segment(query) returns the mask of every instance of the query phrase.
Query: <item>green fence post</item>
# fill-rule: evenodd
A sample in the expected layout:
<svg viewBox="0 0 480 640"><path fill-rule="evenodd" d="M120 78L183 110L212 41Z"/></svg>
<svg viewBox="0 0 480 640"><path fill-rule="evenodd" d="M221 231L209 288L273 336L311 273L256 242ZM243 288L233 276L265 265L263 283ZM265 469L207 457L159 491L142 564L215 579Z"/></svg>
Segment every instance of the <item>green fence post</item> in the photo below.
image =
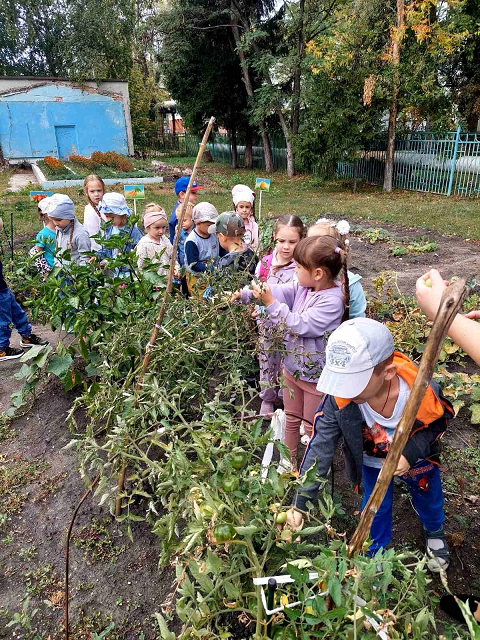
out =
<svg viewBox="0 0 480 640"><path fill-rule="evenodd" d="M461 126L460 128L460 124L457 128L455 142L453 155L451 163L450 175L449 180L447 192L446 196L450 196L452 191L455 168L458 149L460 138Z"/></svg>

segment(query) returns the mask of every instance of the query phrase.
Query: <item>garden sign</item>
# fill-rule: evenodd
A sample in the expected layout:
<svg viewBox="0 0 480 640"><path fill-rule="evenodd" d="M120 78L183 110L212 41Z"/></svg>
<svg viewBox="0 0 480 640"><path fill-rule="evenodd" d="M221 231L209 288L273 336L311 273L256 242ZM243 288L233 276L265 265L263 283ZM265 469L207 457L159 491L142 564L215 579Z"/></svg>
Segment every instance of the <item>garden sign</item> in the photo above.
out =
<svg viewBox="0 0 480 640"><path fill-rule="evenodd" d="M136 216L136 200L145 199L145 189L144 185L124 185L124 195L126 199L132 199L134 204L134 212Z"/></svg>
<svg viewBox="0 0 480 640"><path fill-rule="evenodd" d="M259 201L259 214L258 212L259 221L261 221L262 194L264 191L269 193L271 183L271 179L261 178L256 178L255 186L255 190L260 190Z"/></svg>

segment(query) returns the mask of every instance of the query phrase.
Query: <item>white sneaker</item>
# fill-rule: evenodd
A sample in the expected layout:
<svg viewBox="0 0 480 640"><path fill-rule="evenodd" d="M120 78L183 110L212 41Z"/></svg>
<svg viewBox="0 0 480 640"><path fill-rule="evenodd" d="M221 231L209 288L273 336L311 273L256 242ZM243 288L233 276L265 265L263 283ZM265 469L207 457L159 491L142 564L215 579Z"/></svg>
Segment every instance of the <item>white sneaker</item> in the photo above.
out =
<svg viewBox="0 0 480 640"><path fill-rule="evenodd" d="M310 441L310 437L307 435L305 434L301 436L301 442L304 446L308 446L308 445Z"/></svg>

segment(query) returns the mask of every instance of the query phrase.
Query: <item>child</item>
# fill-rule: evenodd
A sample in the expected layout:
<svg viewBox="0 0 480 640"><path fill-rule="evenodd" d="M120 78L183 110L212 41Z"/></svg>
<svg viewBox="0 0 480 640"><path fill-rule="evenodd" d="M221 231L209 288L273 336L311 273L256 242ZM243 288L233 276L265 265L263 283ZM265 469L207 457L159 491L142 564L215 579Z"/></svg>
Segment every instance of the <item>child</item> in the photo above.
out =
<svg viewBox="0 0 480 640"><path fill-rule="evenodd" d="M42 339L34 334L25 313L16 300L11 290L9 289L3 276L3 266L0 260L0 362L8 360L20 358L23 354L23 350L38 345L47 345L48 341ZM17 349L10 347L11 327L12 323L21 336L20 345L23 349ZM0 232L3 227L3 222L0 217Z"/></svg>
<svg viewBox="0 0 480 640"><path fill-rule="evenodd" d="M326 395L315 417L314 434L308 446L300 471L300 475L316 464L319 477L325 477L330 468L338 440L343 436L343 448L350 475L357 487L363 478L364 489L363 507L370 496L390 447L394 433L402 414L417 373L417 367L405 356L394 351L393 339L387 327L374 320L366 318L356 318L344 322L329 338L326 351L326 363L318 384L318 390ZM443 493L438 465L439 439L447 427L447 422L454 414L452 407L442 396L438 384L432 381L427 389L408 442L399 461L395 474L408 485L414 506L422 523L426 545L435 557L428 560L429 569L436 572L449 566L449 554L444 532ZM389 544L392 531L393 481L372 523L371 532L372 544L368 552L372 555ZM299 490L294 503L297 508L304 511L307 501L315 500L319 482ZM302 515L292 508L288 514L288 522L294 530L302 521Z"/></svg>
<svg viewBox="0 0 480 640"><path fill-rule="evenodd" d="M239 184L232 187L232 196L235 212L239 214L244 219L246 231L245 230L244 241L245 245L250 246L255 250L258 248L259 242L259 238L258 225L255 219L254 210L254 204L255 194L248 186Z"/></svg>
<svg viewBox="0 0 480 640"><path fill-rule="evenodd" d="M91 249L91 243L90 238L80 222L76 219L74 211L74 203L69 197L63 194L54 194L53 196L43 199L40 203L43 213L49 216L56 228L56 246L55 265L60 266L64 266L73 262L79 265L86 265L89 259L87 254ZM70 251L70 258L68 261L63 255L66 250Z"/></svg>
<svg viewBox="0 0 480 640"><path fill-rule="evenodd" d="M349 242L347 236L350 230L350 226L348 222L344 220L336 222L326 219L321 219L307 230L307 237L323 235L328 235L336 238L341 248L348 252ZM360 281L362 278L359 274L355 274L351 271L347 271L348 277L350 299L349 318L360 317L364 317L366 308L366 298Z"/></svg>
<svg viewBox="0 0 480 640"><path fill-rule="evenodd" d="M181 267L185 266L185 242L188 236L194 228L193 218L192 217L193 211L193 207L188 207L185 213L182 224L182 228L180 233L179 240L177 248L177 261ZM179 214L180 216L178 207L176 211L177 220L178 222Z"/></svg>
<svg viewBox="0 0 480 640"><path fill-rule="evenodd" d="M185 262L187 287L190 295L191 295L196 284L198 277L208 269L213 268L213 265L219 256L219 244L216 235L209 232L209 229L216 220L218 216L218 212L214 206L207 202L201 202L193 208L192 216L195 227L188 236L185 242ZM205 284L198 289L198 294L202 295L207 285Z"/></svg>
<svg viewBox="0 0 480 640"><path fill-rule="evenodd" d="M147 258L160 266L157 271L159 275L167 275L167 273L173 258L173 248L169 240L165 235L168 223L167 215L164 210L160 205L153 203L148 203L145 208L145 212L143 221L147 234L141 238L136 247L136 253L138 260L138 268L142 271ZM178 264L175 272L179 271Z"/></svg>
<svg viewBox="0 0 480 640"><path fill-rule="evenodd" d="M105 192L105 185L102 179L95 174L91 174L84 179L84 193L88 199L88 203L85 207L84 212L84 218L83 225L90 237L99 234L101 230L101 223L107 221L106 216L99 211L99 204ZM98 251L102 247L94 240L91 241L93 251Z"/></svg>
<svg viewBox="0 0 480 640"><path fill-rule="evenodd" d="M273 236L275 243L275 250L261 259L257 266L256 273L260 281L265 282L270 285L291 282L295 275L295 263L293 259L293 255L295 248L304 235L304 226L302 220L296 215L284 215L277 219L274 229ZM262 400L260 411L260 415L268 415L274 411L274 402L277 397L277 390L279 377L282 371L282 361L281 354L270 350L270 345L268 340L269 326L267 318L261 317L258 321L260 343L264 349L259 355L261 391L259 395ZM279 390L278 395L283 397L283 392ZM257 310L261 312L261 306Z"/></svg>
<svg viewBox="0 0 480 640"><path fill-rule="evenodd" d="M110 192L105 194L102 200L99 204L99 210L111 224L107 225L105 229L104 238L106 241L115 236L128 237L128 241L121 250L125 253L133 251L142 237L142 233L137 226L128 224L128 219L132 212L129 208L123 195L115 192ZM98 259L114 258L120 253L120 249L102 247L97 253ZM123 266L117 274L121 271L124 275L130 273Z"/></svg>
<svg viewBox="0 0 480 640"><path fill-rule="evenodd" d="M173 245L178 218L176 214L178 206L184 201L190 178L187 176L183 176L176 181L174 187L175 194L177 195L178 199L172 210L171 217L169 223L169 236L171 244ZM191 204L192 208L197 203L198 191L204 188L198 185L196 181L194 181L191 190L189 200L189 205Z"/></svg>
<svg viewBox="0 0 480 640"><path fill-rule="evenodd" d="M35 244L29 252L29 255L34 258L34 265L45 278L54 266L55 258L56 240L55 225L52 219L47 215L43 213L43 206L48 207L48 202L44 206L45 198L38 203L39 218L40 217L44 227L37 233L35 240Z"/></svg>
<svg viewBox="0 0 480 640"><path fill-rule="evenodd" d="M284 391L283 397L286 416L285 441L290 451L292 467L296 468L297 449L302 417L306 421L305 432L311 431L314 415L321 396L316 389L316 383L324 365L325 356L324 333L339 327L348 305L348 288L344 291L334 282L342 269L346 272L346 254L338 245L335 238L326 237L304 238L295 247L293 257L296 264L295 268L298 281L275 285L264 283L260 285L252 284L252 290L244 289L231 298L239 299L245 304L250 302L252 295L263 303L270 322L286 326L285 336Z"/></svg>
<svg viewBox="0 0 480 640"><path fill-rule="evenodd" d="M243 240L245 229L244 219L233 211L229 211L219 215L215 223L209 227L209 232L217 236L220 248L219 251L221 254L215 264L216 269L232 269L236 271L243 271L250 274L250 276L255 274L257 259L254 253L249 247L245 247Z"/></svg>

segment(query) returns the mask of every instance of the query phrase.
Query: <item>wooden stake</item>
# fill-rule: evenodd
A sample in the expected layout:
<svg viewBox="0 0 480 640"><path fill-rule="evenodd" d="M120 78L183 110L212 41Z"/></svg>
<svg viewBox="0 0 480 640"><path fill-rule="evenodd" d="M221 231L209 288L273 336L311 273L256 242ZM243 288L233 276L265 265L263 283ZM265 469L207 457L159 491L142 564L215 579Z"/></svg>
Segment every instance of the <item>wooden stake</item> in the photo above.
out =
<svg viewBox="0 0 480 640"><path fill-rule="evenodd" d="M182 225L192 188L205 148L208 138L215 122L215 117L212 116L209 121L200 145L181 209L177 224L173 247L173 255L168 274L167 284L160 308L148 343L146 347L142 364L142 368L136 384L136 391L140 389L151 359L151 350L155 344L158 336L165 313L169 296L171 292L173 284L173 278L176 261L177 249ZM116 501L115 516L120 515L121 509L121 500L120 495L123 491L126 471L126 464L124 461L118 479L118 489Z"/></svg>
<svg viewBox="0 0 480 640"><path fill-rule="evenodd" d="M369 535L372 522L383 500L397 467L400 458L407 442L419 408L431 379L444 340L449 328L460 308L466 294L465 279L460 279L447 288L441 300L437 314L423 353L417 375L413 384L401 418L395 432L391 446L374 488L360 518L359 523L353 536L349 548L349 555L359 552Z"/></svg>

